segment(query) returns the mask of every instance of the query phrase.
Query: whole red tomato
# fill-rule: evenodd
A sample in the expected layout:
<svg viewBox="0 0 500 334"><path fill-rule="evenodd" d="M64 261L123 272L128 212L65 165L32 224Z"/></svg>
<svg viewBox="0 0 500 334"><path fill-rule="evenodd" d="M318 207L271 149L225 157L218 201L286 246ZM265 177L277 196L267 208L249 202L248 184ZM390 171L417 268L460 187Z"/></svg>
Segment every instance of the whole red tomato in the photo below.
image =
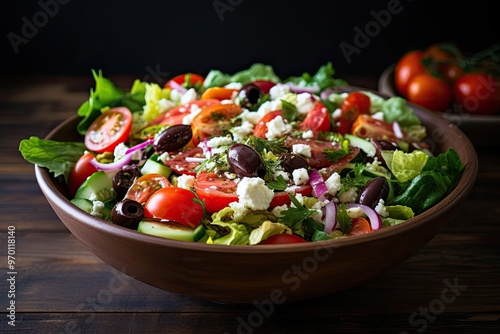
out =
<svg viewBox="0 0 500 334"><path fill-rule="evenodd" d="M434 111L445 111L450 106L453 96L450 86L442 79L426 73L420 73L413 77L408 84L407 97L408 101L409 101Z"/></svg>
<svg viewBox="0 0 500 334"><path fill-rule="evenodd" d="M404 97L407 97L408 86L412 78L416 75L425 72L425 68L421 61L423 57L424 53L422 50L412 50L403 55L396 64L395 69L394 75L394 79L397 91Z"/></svg>
<svg viewBox="0 0 500 334"><path fill-rule="evenodd" d="M455 102L461 107L463 111L473 114L485 114L489 115L500 112L500 78L484 73L467 73L460 77L454 84L454 94Z"/></svg>

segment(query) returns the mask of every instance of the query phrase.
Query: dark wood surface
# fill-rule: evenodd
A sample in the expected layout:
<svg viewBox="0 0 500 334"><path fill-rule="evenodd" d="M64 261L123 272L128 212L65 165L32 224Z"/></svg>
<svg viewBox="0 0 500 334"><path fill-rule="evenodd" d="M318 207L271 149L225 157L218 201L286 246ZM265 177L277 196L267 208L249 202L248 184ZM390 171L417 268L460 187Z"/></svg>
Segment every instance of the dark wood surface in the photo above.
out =
<svg viewBox="0 0 500 334"><path fill-rule="evenodd" d="M0 330L24 333L314 333L319 332L372 333L499 333L500 329L500 155L498 148L478 147L479 171L475 186L454 221L443 228L437 236L419 252L396 268L361 286L333 295L306 301L274 306L262 311L254 305L226 305L176 295L147 285L117 272L86 249L61 223L44 198L35 179L33 166L24 161L18 150L20 140L33 135L43 137L59 123L75 113L80 103L87 99L93 78L69 77L4 77L0 86L0 250ZM15 227L15 298L9 295L10 285L7 264L9 227ZM376 89L376 79L351 78L350 83ZM134 78L123 76L111 78L124 88L129 88ZM15 301L15 327L9 324L9 302Z"/></svg>

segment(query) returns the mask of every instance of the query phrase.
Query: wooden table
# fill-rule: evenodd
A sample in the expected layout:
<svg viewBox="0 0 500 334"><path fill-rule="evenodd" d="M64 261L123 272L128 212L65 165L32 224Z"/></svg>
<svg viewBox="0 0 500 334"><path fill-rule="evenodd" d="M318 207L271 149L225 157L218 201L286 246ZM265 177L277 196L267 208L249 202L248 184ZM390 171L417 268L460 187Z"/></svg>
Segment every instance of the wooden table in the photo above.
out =
<svg viewBox="0 0 500 334"><path fill-rule="evenodd" d="M453 223L445 227L426 247L402 264L372 281L348 291L317 299L277 306L271 314L259 317L254 305L225 305L180 296L152 287L121 274L97 258L72 236L50 208L36 183L33 166L23 160L18 151L19 141L32 135L43 137L56 125L76 112L76 108L87 98L94 79L90 77L45 77L3 78L0 93L1 112L0 125L1 144L0 149L0 229L1 235L0 272L0 329L28 333L311 333L319 332L378 333L437 333L500 333L500 156L497 145L495 150L478 147L479 173L475 186ZM8 233L15 229L15 251L15 282L10 280L7 267ZM376 81L353 78L350 83L376 89ZM130 88L133 77L110 77L123 88ZM10 306L15 300L15 327L10 325ZM15 289L15 297L8 292Z"/></svg>

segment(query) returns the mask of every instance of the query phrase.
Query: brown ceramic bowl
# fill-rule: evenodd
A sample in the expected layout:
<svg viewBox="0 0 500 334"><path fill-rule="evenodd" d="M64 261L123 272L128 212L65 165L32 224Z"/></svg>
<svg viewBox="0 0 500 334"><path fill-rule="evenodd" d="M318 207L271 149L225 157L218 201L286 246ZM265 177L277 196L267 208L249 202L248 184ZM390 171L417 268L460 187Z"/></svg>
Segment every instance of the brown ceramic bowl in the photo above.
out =
<svg viewBox="0 0 500 334"><path fill-rule="evenodd" d="M478 165L476 152L467 137L455 126L450 124L430 111L411 105L434 138L429 141L435 152L441 152L450 147L455 148L465 166L464 172L455 189L440 202L427 211L399 225L385 228L368 234L327 241L302 244L259 246L230 246L185 242L159 238L112 224L81 211L66 198L64 188L46 169L35 166L36 177L40 187L49 203L70 232L101 260L125 274L155 287L178 294L223 303L251 303L256 300L278 303L303 300L335 293L361 284L400 264L425 246L454 215L473 187L476 177ZM46 138L56 140L77 140L82 139L74 132L78 118L73 117L54 129Z"/></svg>

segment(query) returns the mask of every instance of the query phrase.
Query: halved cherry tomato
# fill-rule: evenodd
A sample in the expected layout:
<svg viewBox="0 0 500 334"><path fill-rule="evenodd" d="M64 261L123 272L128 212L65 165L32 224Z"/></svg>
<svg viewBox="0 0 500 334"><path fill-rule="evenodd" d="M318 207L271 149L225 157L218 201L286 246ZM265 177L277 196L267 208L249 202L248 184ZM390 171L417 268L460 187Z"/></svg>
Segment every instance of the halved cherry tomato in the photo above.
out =
<svg viewBox="0 0 500 334"><path fill-rule="evenodd" d="M190 227L195 228L199 225L204 217L204 211L202 206L199 202L198 204L196 195L192 192L186 189L174 186L160 189L151 195L151 196L144 205L144 216L147 217L172 220L179 223Z"/></svg>
<svg viewBox="0 0 500 334"><path fill-rule="evenodd" d="M216 99L221 101L224 100L232 100L234 96L238 93L239 90L235 89L228 88L222 87L211 87L209 88L203 92L200 98L201 100L212 99Z"/></svg>
<svg viewBox="0 0 500 334"><path fill-rule="evenodd" d="M290 205L291 201L290 197L288 192L283 191L281 192L275 192L275 194L270 204L270 208L274 208L278 206L286 205ZM308 185L302 185L304 186L299 186L295 189L295 193L297 194L301 194L303 196L311 196L312 192L312 186Z"/></svg>
<svg viewBox="0 0 500 334"><path fill-rule="evenodd" d="M252 82L252 83L258 86L261 90L263 94L268 94L271 88L276 85L276 83L271 81L265 80L256 80Z"/></svg>
<svg viewBox="0 0 500 334"><path fill-rule="evenodd" d="M422 60L424 53L422 50L413 50L404 54L399 60L396 64L394 74L394 79L397 91L404 97L407 97L407 91L410 80L417 74L425 72L424 64L422 64Z"/></svg>
<svg viewBox="0 0 500 334"><path fill-rule="evenodd" d="M167 82L164 86L166 88L174 89L176 86L176 84L180 85L187 89L191 88L195 88L196 89L202 86L204 82L204 77L198 74L192 73L186 73L184 74L178 75L168 81Z"/></svg>
<svg viewBox="0 0 500 334"><path fill-rule="evenodd" d="M80 186L89 176L98 171L94 166L89 163L95 156L91 153L84 153L75 164L72 169L69 176L68 183L68 188L71 196L74 196L76 192Z"/></svg>
<svg viewBox="0 0 500 334"><path fill-rule="evenodd" d="M136 180L134 182L127 192L124 198L134 200L144 205L151 196L155 192L163 188L171 187L172 186L168 179L164 175L153 173L143 175Z"/></svg>
<svg viewBox="0 0 500 334"><path fill-rule="evenodd" d="M209 137L216 136L221 136L231 126L231 119L242 113L242 109L239 105L232 103L228 104L221 104L206 106L199 113L192 121L193 142L195 146L200 142Z"/></svg>
<svg viewBox="0 0 500 334"><path fill-rule="evenodd" d="M353 123L356 118L361 114L370 114L371 101L368 95L361 92L352 92L346 97L340 107L341 111L340 119L339 120L340 124L338 130L338 132L344 135L350 132Z"/></svg>
<svg viewBox="0 0 500 334"><path fill-rule="evenodd" d="M268 113L261 118L257 123L254 128L254 136L261 138L266 139L266 134L268 130L268 128L267 123L272 120L278 116L284 117L283 116L283 114L281 110L276 110Z"/></svg>
<svg viewBox="0 0 500 334"><path fill-rule="evenodd" d="M311 130L315 133L320 132L325 132L330 130L330 118L328 110L324 104L319 101L316 101L313 108L309 111L304 120L299 124L299 129L303 131Z"/></svg>
<svg viewBox="0 0 500 334"><path fill-rule="evenodd" d="M374 118L369 115L362 114L357 117L353 124L351 129L351 133L356 136L363 138L372 138L375 140L383 140L393 142L398 142L399 140L396 136L394 132L392 124L384 121L380 120ZM403 135L406 136L406 134L403 130Z"/></svg>
<svg viewBox="0 0 500 334"><path fill-rule="evenodd" d="M409 82L407 88L407 100L434 111L444 111L449 107L453 97L451 89L447 82L442 79L426 73L421 73L414 76Z"/></svg>
<svg viewBox="0 0 500 334"><path fill-rule="evenodd" d="M500 78L483 73L469 73L464 75L455 82L454 89L454 94L455 100L463 109L465 111L472 114L477 114L490 115L500 112Z"/></svg>
<svg viewBox="0 0 500 334"><path fill-rule="evenodd" d="M363 234L370 233L372 230L371 226L368 220L362 217L358 217L352 219L350 232L348 233L351 235L359 235Z"/></svg>
<svg viewBox="0 0 500 334"><path fill-rule="evenodd" d="M192 105L195 105L200 108L207 106L220 104L220 100L214 99L207 99L203 100L197 100L177 106L160 115L146 126L161 125L172 125L183 124L184 117L190 114Z"/></svg>
<svg viewBox="0 0 500 334"><path fill-rule="evenodd" d="M299 236L298 236L294 234L288 234L282 233L284 234L276 234L269 237L260 242L259 245L265 245L284 244L303 243L307 243L308 241Z"/></svg>
<svg viewBox="0 0 500 334"><path fill-rule="evenodd" d="M128 138L130 134L132 125L132 113L128 108L122 107L116 107L103 112L92 124L91 124L86 133L84 141L87 148L92 151L97 153L108 152L113 152L115 147L119 144L125 142Z"/></svg>

